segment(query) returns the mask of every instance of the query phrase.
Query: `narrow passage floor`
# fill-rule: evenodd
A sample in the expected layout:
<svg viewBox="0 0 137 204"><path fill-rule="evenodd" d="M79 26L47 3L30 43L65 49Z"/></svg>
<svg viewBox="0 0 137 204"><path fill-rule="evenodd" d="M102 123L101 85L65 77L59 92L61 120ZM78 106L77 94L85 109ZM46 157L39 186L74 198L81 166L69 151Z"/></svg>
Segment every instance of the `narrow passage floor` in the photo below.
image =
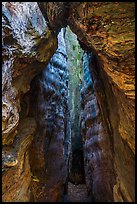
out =
<svg viewBox="0 0 137 204"><path fill-rule="evenodd" d="M69 182L68 183L68 192L65 196L64 194L64 201L62 202L91 202L91 200L88 196L86 186L87 185L83 184L75 185Z"/></svg>

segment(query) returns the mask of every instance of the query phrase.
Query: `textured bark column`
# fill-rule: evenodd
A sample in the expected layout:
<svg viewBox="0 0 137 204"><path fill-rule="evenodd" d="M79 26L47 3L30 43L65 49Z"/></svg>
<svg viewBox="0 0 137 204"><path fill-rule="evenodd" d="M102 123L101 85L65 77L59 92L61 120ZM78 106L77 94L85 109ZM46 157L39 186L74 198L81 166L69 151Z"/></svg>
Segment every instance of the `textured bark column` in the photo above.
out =
<svg viewBox="0 0 137 204"><path fill-rule="evenodd" d="M67 161L68 153L65 148L69 148L67 143L69 140L65 125L66 125L66 120L68 116L67 110L68 88L68 71L66 61L66 51L64 39L63 28L58 37L58 48L47 67L43 70L41 74L33 80L32 85L31 96L31 105L32 107L31 112L34 112L38 128L30 151L30 155L31 165L33 177L31 188L34 197L32 200L36 202L38 201L49 202L56 202L60 200L63 192L67 176Z"/></svg>
<svg viewBox="0 0 137 204"><path fill-rule="evenodd" d="M83 47L91 51L96 55L98 55L98 61L100 61L100 65L96 74L97 77L99 74L104 85L104 91L106 95L107 105L105 108L109 114L109 117L112 129L114 148L114 161L117 174L117 183L114 187L113 193L114 193L114 201L135 201L135 163L134 159L135 149L135 81L135 11L135 2L83 2L75 6L75 1L70 8L70 13L68 23L73 32L76 33Z"/></svg>
<svg viewBox="0 0 137 204"><path fill-rule="evenodd" d="M109 128L108 129L107 119L103 113L102 108L104 108L104 97L102 87L99 85L101 84L99 80L94 81L91 77L89 67L90 69L89 62L93 58L85 53L83 57L84 77L82 92L82 103L83 109L81 125L82 129L83 136L85 139L84 151L85 167L86 184L87 186L88 192L93 200L93 201L98 202L113 202L113 188L115 180L115 177L113 163L113 156L112 151L111 136ZM96 93L100 97L101 98L97 98Z"/></svg>
<svg viewBox="0 0 137 204"><path fill-rule="evenodd" d="M3 58L2 67L2 141L3 145L2 152L2 198L3 202L27 202L30 198L30 189L29 189L31 178L28 149L29 149L35 133L36 126L35 119L31 117L28 117L28 102L25 103L26 107L24 110L21 105L24 94L29 91L32 78L39 73L52 56L57 46L56 38L48 27L36 2L2 2L2 60Z"/></svg>

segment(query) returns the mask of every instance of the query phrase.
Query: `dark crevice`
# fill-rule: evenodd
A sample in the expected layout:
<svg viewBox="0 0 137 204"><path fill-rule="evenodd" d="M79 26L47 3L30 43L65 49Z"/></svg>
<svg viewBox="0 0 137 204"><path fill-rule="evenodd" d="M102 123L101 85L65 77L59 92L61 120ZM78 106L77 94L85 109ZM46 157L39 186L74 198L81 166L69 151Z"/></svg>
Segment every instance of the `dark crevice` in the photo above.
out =
<svg viewBox="0 0 137 204"><path fill-rule="evenodd" d="M29 152L31 171L34 179L32 179L30 187L32 193L31 198L32 201L44 201L51 202L53 198L50 189L55 193L57 190L58 194L55 200L63 202L71 202L72 199L77 200L81 199L80 195L83 191L83 199L86 202L96 201L97 195L93 194L95 189L101 196L104 196L104 200L111 199L111 192L106 192L108 196L101 195L102 189L99 192L98 186L94 186L94 179L99 176L102 179L104 172L101 166L103 165L99 153L101 150L99 143L98 136L102 134L99 129L104 128L107 134L110 134L110 127L108 123L109 119L107 113L101 108L107 103L104 99L103 87L100 76L98 76L99 70L98 58L83 44L79 43L75 34L67 27L65 33L63 29L61 38L64 38L64 44L58 44L58 49L51 59L49 63L40 74L33 79L31 83L31 90L22 96L20 117L23 118L27 116L35 118L37 126L35 135ZM112 161L108 161L108 164L104 164L104 169L112 165ZM38 190L44 192L39 195L35 195ZM109 173L114 176L113 166ZM37 186L35 180L39 182ZM111 136L110 138L109 138L112 145ZM110 144L109 146L110 150L112 148ZM96 161L93 160L95 155ZM98 103L102 100L102 104ZM104 147L105 152L107 147ZM104 112L104 119L102 115ZM66 46L66 52L64 46ZM98 171L96 168L97 164ZM102 125L107 127L102 127ZM109 156L111 157L111 152Z"/></svg>
<svg viewBox="0 0 137 204"><path fill-rule="evenodd" d="M3 134L2 168L3 184L3 201L42 202L110 202L118 201L125 202L134 200L134 109L134 72L133 53L134 49L133 28L134 4L111 3L83 2L36 2L32 4L28 2L3 2L3 65L3 114L2 118ZM122 22L127 18L126 24Z"/></svg>
<svg viewBox="0 0 137 204"><path fill-rule="evenodd" d="M24 101L21 109L26 111L28 115L35 118L37 125L36 133L31 147L30 156L31 172L39 180L38 187L35 186L35 182L31 181L31 188L33 201L44 201L51 202L53 198L50 189L58 193L56 199L57 201L68 202L72 199L79 199L80 192L84 192L83 199L88 200L85 202L96 201L96 195L94 195L93 185L94 177L98 177L97 171L99 171L102 164L100 160L99 152L101 149L99 145L98 136L100 134L99 129L105 127L101 127L101 123L105 124L101 113L102 107L98 102L98 97L102 87L99 77L95 75L99 65L97 65L97 58L83 44L82 46L86 51L82 50L75 34L67 27L65 33L63 29L61 38L64 38L64 42L65 44L58 44L58 49L51 59L49 63L41 73L32 80L30 90L24 97ZM39 198L34 194L37 189L44 189L44 180L46 183L46 188ZM104 174L101 167L101 175L98 175L102 178L102 174ZM94 164L94 154L97 161ZM108 124L106 122L106 133L107 131ZM101 104L106 104L103 100ZM107 164L111 166L111 161ZM98 170L94 167L98 165ZM72 188L74 192L70 192ZM89 68L92 66L93 70ZM64 45L66 46L66 52L65 49ZM109 194L111 192L105 192Z"/></svg>

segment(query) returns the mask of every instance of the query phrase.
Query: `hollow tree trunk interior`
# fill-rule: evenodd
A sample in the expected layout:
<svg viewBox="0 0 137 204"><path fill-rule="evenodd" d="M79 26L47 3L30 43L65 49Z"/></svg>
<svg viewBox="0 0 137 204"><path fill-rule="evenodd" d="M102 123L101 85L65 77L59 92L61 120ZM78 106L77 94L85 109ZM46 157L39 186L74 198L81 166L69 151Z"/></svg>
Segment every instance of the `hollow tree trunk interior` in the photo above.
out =
<svg viewBox="0 0 137 204"><path fill-rule="evenodd" d="M2 18L3 34L2 38L3 48L2 53L3 57L2 72L2 192L2 202L124 202L135 201L135 170L134 155L135 151L134 140L135 136L134 121L134 44L134 2L70 2L26 2L2 2Z"/></svg>

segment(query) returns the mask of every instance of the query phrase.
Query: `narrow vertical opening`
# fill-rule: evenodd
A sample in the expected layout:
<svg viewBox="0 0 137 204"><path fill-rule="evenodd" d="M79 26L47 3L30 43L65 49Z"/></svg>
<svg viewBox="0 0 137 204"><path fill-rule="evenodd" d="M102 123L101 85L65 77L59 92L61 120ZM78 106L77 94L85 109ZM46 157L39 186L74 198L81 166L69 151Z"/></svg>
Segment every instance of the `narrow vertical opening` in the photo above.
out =
<svg viewBox="0 0 137 204"><path fill-rule="evenodd" d="M71 144L71 148L69 160L69 173L68 178L69 176L69 182L73 183L74 184L78 184L85 183L84 168L83 146L83 142L82 137L80 126L81 112L81 91L83 75L82 58L83 52L84 52L81 48L77 39L77 36L70 30L69 25L66 29L65 36L66 47L68 60L67 61L68 70L69 74L69 98L70 118L70 126Z"/></svg>

